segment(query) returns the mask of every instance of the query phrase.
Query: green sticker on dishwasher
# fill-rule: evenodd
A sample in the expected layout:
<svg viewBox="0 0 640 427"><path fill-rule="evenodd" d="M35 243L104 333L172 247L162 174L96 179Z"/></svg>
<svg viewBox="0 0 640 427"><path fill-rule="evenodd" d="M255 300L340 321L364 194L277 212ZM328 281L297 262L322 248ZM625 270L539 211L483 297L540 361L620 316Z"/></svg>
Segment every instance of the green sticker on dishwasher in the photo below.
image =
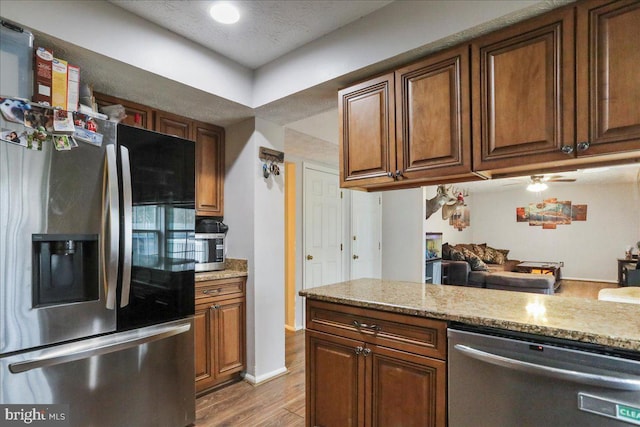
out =
<svg viewBox="0 0 640 427"><path fill-rule="evenodd" d="M621 404L617 404L617 418L624 420L632 421L635 423L640 423L640 408L633 407Z"/></svg>

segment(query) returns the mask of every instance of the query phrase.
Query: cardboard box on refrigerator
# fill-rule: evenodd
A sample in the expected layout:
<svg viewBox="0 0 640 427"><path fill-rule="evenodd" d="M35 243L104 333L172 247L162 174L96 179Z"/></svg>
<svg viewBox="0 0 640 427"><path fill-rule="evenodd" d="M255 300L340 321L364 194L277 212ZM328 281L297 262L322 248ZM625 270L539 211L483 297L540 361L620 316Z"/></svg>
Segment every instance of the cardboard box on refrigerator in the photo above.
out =
<svg viewBox="0 0 640 427"><path fill-rule="evenodd" d="M67 111L77 111L79 102L79 94L80 72L80 68L76 66L69 64L67 70L67 108L66 106Z"/></svg>
<svg viewBox="0 0 640 427"><path fill-rule="evenodd" d="M52 67L53 55L52 51L43 47L39 47L35 50L34 61L34 87L32 99L35 102L40 102L51 106Z"/></svg>
<svg viewBox="0 0 640 427"><path fill-rule="evenodd" d="M68 78L67 74L68 70L68 66L67 61L61 60L57 58L54 58L52 64L52 85L51 106L60 108L66 110L67 108L67 96Z"/></svg>

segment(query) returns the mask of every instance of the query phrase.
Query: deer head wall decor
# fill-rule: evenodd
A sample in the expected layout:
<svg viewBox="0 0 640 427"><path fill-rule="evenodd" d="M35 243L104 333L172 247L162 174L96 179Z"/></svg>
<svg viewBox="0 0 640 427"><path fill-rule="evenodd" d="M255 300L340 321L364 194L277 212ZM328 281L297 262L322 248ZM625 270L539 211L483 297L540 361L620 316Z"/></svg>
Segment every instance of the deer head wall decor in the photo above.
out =
<svg viewBox="0 0 640 427"><path fill-rule="evenodd" d="M443 219L448 219L453 213L458 205L463 205L464 203L463 193L451 186L439 185L437 188L437 193L434 198L426 200L426 215L425 219L427 219L440 208L444 206L453 207L453 209L446 208L446 213L443 207Z"/></svg>

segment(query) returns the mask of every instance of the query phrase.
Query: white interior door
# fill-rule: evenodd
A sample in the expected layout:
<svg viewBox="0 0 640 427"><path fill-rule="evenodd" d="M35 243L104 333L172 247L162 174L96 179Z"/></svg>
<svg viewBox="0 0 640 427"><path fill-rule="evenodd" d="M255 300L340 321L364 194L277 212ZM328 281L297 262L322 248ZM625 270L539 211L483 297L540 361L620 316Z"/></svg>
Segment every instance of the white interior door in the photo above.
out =
<svg viewBox="0 0 640 427"><path fill-rule="evenodd" d="M350 191L351 195L351 239L350 276L351 280L362 278L381 278L381 195L377 193L369 193L358 191Z"/></svg>
<svg viewBox="0 0 640 427"><path fill-rule="evenodd" d="M312 167L305 165L304 170L304 207L303 218L304 240L303 266L304 274L304 288L310 288L342 281L342 260L341 256L342 230L342 207L340 193L338 172L327 169Z"/></svg>

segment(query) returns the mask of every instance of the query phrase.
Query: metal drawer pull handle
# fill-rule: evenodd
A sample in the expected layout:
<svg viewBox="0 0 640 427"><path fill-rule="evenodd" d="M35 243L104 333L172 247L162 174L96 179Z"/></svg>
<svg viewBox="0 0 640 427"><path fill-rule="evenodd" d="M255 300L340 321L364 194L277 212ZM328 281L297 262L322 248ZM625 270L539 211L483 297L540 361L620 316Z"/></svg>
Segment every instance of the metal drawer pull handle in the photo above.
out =
<svg viewBox="0 0 640 427"><path fill-rule="evenodd" d="M362 346L357 346L354 351L356 355L360 355L363 351L364 350Z"/></svg>
<svg viewBox="0 0 640 427"><path fill-rule="evenodd" d="M371 354L372 350L368 348L366 348L363 350L363 354L365 358L366 357Z"/></svg>
<svg viewBox="0 0 640 427"><path fill-rule="evenodd" d="M202 293L207 295L212 294L220 293L222 290L222 288L217 288L219 289L211 289L203 290Z"/></svg>
<svg viewBox="0 0 640 427"><path fill-rule="evenodd" d="M210 309L214 310L219 308L221 306L217 305L212 305L211 304Z"/></svg>
<svg viewBox="0 0 640 427"><path fill-rule="evenodd" d="M359 321L355 320L354 319L353 324L356 328L362 329L360 328L369 329L370 329L377 332L382 330L382 327L379 326L375 324L371 324L371 325L364 323L360 323Z"/></svg>

